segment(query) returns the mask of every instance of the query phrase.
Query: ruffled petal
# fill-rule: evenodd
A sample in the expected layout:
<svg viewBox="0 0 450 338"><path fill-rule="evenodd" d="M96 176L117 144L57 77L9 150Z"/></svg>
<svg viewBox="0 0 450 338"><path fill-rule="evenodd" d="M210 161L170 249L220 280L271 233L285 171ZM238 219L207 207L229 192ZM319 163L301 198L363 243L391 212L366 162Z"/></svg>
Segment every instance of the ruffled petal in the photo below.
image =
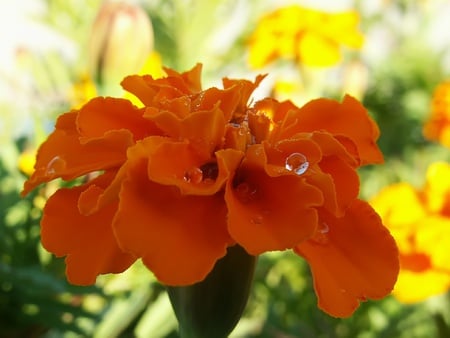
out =
<svg viewBox="0 0 450 338"><path fill-rule="evenodd" d="M22 195L25 195L41 183L47 182L59 177L65 180L70 180L91 172L99 170L104 170L118 166L126 160L126 152L128 147L134 143L133 136L129 130L115 130L106 132L102 137L92 138L84 144L80 143L79 136L76 130L76 112L70 112L59 117L57 121L55 130L39 148L36 160L35 170L31 177L25 182Z"/></svg>
<svg viewBox="0 0 450 338"><path fill-rule="evenodd" d="M150 119L168 136L178 140L188 139L195 147L197 152L205 154L204 156L209 156L223 141L225 130L225 119L222 112L217 105L208 111L199 111L193 112L183 118L181 118L171 111L166 111L155 113L152 110L150 114L145 114L146 118Z"/></svg>
<svg viewBox="0 0 450 338"><path fill-rule="evenodd" d="M267 251L291 248L312 235L317 226L317 212L315 208L323 203L322 193L316 188L308 184L301 177L288 175L276 177L269 177L262 168L257 169L253 168L241 168L234 180L228 182L225 193L225 198L228 208L228 227L230 235L251 254L257 255Z"/></svg>
<svg viewBox="0 0 450 338"><path fill-rule="evenodd" d="M150 121L143 118L143 109L139 109L133 105L130 101L124 99L107 97L98 97L91 100L79 110L77 117L77 128L81 138L86 139L102 137L107 131L125 129L131 132L135 141L143 138L149 135L157 135L162 132Z"/></svg>
<svg viewBox="0 0 450 338"><path fill-rule="evenodd" d="M206 197L198 196L183 196L176 187L164 186L149 181L147 175L147 159L142 159L133 163L121 188L119 210L114 220L115 234L122 249L141 257L144 263L156 276L161 283L169 285L188 285L203 280L213 267L216 261L226 253L226 249L232 241L228 234L226 227L226 208L221 194Z"/></svg>
<svg viewBox="0 0 450 338"><path fill-rule="evenodd" d="M44 248L58 256L66 256L66 274L70 283L81 285L87 285L94 284L98 274L117 273L124 271L135 261L135 257L122 251L118 246L112 230L112 220L117 209L117 203L112 203L89 216L82 216L78 209L78 200L81 193L90 187L95 186L99 189L103 188L97 184L98 179L86 185L69 189L61 189L49 198L45 207L41 225L41 237Z"/></svg>
<svg viewBox="0 0 450 338"><path fill-rule="evenodd" d="M164 71L167 73L168 77L159 79L160 82L169 84L174 87L180 88L185 94L196 93L200 92L202 89L201 82L202 64L198 62L191 70L181 73L179 73L169 68L164 68Z"/></svg>
<svg viewBox="0 0 450 338"><path fill-rule="evenodd" d="M352 141L357 150L356 159L360 165L383 162L383 156L376 143L379 136L379 130L376 124L368 114L366 110L357 100L347 94L341 103L333 100L321 98L311 101L299 109L291 109L285 115L283 123L276 134L279 139L289 138L300 132L305 132L326 131L332 134L339 140L343 137ZM349 148L344 144L350 153L353 147Z"/></svg>
<svg viewBox="0 0 450 338"><path fill-rule="evenodd" d="M265 75L258 75L254 82L247 80L238 80L226 78L223 78L223 85L225 89L234 88L239 94L239 99L231 117L232 121L237 122L241 122L247 114L248 108L247 104L251 96L254 91L258 86L262 80L267 76Z"/></svg>
<svg viewBox="0 0 450 338"><path fill-rule="evenodd" d="M225 149L217 151L213 156L207 158L199 157L188 141L180 142L173 141L167 138L155 136L144 139L129 149L127 154L128 160L120 169L116 177L100 199L98 203L103 203L110 200L112 196L119 191L121 183L128 171L130 165L143 158L149 159L147 171L149 179L156 183L164 185L177 187L182 194L195 195L212 195L218 192L229 178L242 160L244 153L240 151L232 149Z"/></svg>
<svg viewBox="0 0 450 338"><path fill-rule="evenodd" d="M356 199L343 218L337 218L325 212L320 212L320 221L324 227L319 227L316 237L297 246L294 251L304 257L310 265L314 281L314 285L318 299L318 306L324 311L335 317L349 317L355 310L361 301L368 299L379 299L389 294L394 286L399 269L398 254L397 248L394 240L382 223L380 218L366 202Z"/></svg>
<svg viewBox="0 0 450 338"><path fill-rule="evenodd" d="M359 183L359 177L355 169L339 157L335 156L325 156L319 164L319 166L323 173L329 174L332 178L337 205L335 212L335 216L339 217L343 216L346 210L353 201L358 197L360 184ZM330 197L333 198L332 194Z"/></svg>
<svg viewBox="0 0 450 338"><path fill-rule="evenodd" d="M212 109L217 106L219 107L224 117L225 121L230 121L234 112L240 103L241 98L241 94L239 90L240 86L235 86L223 90L213 87L200 93L193 101L192 103L194 110L199 111L207 111Z"/></svg>
<svg viewBox="0 0 450 338"><path fill-rule="evenodd" d="M167 74L167 77L155 79L151 76L147 75L141 76L137 75L127 76L121 83L122 87L129 92L135 95L146 106L159 106L160 103L168 99L174 99L185 95L189 95L201 92L201 75L202 65L198 63L194 68L181 74L165 67L164 70Z"/></svg>

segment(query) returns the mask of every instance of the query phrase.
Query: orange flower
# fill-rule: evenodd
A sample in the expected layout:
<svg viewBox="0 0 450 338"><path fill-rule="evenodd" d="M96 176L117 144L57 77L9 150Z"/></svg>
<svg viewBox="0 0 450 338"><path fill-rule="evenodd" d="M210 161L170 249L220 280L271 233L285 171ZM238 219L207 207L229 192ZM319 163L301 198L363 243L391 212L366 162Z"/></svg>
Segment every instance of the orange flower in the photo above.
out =
<svg viewBox="0 0 450 338"><path fill-rule="evenodd" d="M371 207L358 199L359 185L356 169L363 164L383 162L382 156L375 142L380 131L359 102L347 95L341 103L326 99L315 100L300 108L288 102L264 99L249 107L246 103L264 76L258 76L255 81L223 79L223 89L213 88L202 90L200 81L201 64L182 74L166 68L167 77L159 79L136 75L125 78L121 85L141 100L145 107L137 108L124 99L96 97L80 109L59 116L55 130L40 147L34 173L24 185L23 195L40 184L59 177L70 180L90 174L91 179L74 188L62 188L48 200L42 221L42 243L50 251L66 258L68 280L76 284L92 284L98 274L123 271L139 257L162 283L169 285L189 285L203 280L230 246L238 244L253 256L267 251L293 249L310 262L321 309L335 316L349 316L356 308L359 300L382 297L389 293L396 279L398 264L395 243Z"/></svg>
<svg viewBox="0 0 450 338"><path fill-rule="evenodd" d="M450 253L448 249L450 245L450 164L438 162L433 164L428 168L426 186L422 189L417 189L406 183L398 183L385 188L370 202L379 213L397 241L400 253L400 272L397 284L394 289L393 294L402 302L409 303L421 301L431 296L443 293L450 289Z"/></svg>
<svg viewBox="0 0 450 338"><path fill-rule="evenodd" d="M433 96L431 111L431 115L424 126L423 131L425 137L431 140L439 142L446 147L450 147L450 81L447 81L440 84L436 89Z"/></svg>
<svg viewBox="0 0 450 338"><path fill-rule="evenodd" d="M290 59L306 65L323 67L332 66L338 63L341 58L341 45L356 49L362 48L363 36L356 30L359 19L358 13L352 11L333 13L329 13L294 5L281 8L265 16L260 20L256 29L250 39L249 64L255 68L260 68L278 58Z"/></svg>

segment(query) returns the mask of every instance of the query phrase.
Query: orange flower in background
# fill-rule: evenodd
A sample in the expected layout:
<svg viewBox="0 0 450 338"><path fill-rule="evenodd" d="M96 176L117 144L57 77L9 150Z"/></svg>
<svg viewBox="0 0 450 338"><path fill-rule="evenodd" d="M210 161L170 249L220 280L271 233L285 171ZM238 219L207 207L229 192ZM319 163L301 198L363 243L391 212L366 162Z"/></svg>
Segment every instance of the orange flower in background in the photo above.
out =
<svg viewBox="0 0 450 338"><path fill-rule="evenodd" d="M361 48L363 43L363 35L356 30L360 19L358 13L351 11L333 13L316 10L295 5L291 5L274 11L261 18L256 29L249 40L249 64L255 68L260 68L277 59L286 59L311 66L326 67L336 65L341 59L341 46L357 49Z"/></svg>
<svg viewBox="0 0 450 338"><path fill-rule="evenodd" d="M370 202L381 216L385 224L390 230L397 242L400 254L400 274L393 293L400 301L407 303L422 301L431 296L443 293L450 289L450 164L438 162L430 165L427 172L426 183L423 189L417 189L406 183L399 183L386 187Z"/></svg>
<svg viewBox="0 0 450 338"><path fill-rule="evenodd" d="M446 147L450 147L450 80L439 85L436 89L433 96L431 108L431 113L429 118L424 125L423 132L425 137L431 140L439 142Z"/></svg>
<svg viewBox="0 0 450 338"><path fill-rule="evenodd" d="M358 199L359 182L356 170L359 166L382 162L383 158L376 144L380 131L360 103L348 95L341 103L327 99L313 100L300 109L289 101L281 102L268 98L248 106L249 98L264 76L258 76L255 81L223 79L223 88L201 88L201 64L189 71L182 74L166 68L167 77L156 79L150 76L131 75L122 81L122 86L142 101L143 107L138 108L125 99L98 97L58 118L55 130L40 147L34 173L24 185L23 195L41 184L59 178L70 180L81 177L80 185L73 188L61 188L47 201L42 222L42 242L45 248L59 256L66 256L67 276L71 283L85 285L94 283L98 274L122 272L139 257L163 284L179 286L192 284L203 280L230 246L238 244L253 256L267 251L291 249L308 261L311 267L320 308L332 315L342 317L351 315L361 300L382 298L391 291L398 273L398 260L395 242L369 204Z"/></svg>

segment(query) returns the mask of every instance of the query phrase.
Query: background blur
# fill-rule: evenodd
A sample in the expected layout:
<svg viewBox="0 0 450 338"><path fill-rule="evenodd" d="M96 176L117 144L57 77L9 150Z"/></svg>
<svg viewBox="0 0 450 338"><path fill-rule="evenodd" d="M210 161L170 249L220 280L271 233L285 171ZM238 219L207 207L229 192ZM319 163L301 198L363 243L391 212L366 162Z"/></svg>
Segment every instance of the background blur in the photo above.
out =
<svg viewBox="0 0 450 338"><path fill-rule="evenodd" d="M100 276L94 287L77 287L67 284L64 275L64 262L47 253L40 245L39 223L44 202L59 183L53 183L23 199L19 195L23 183L32 168L36 148L52 130L56 116L98 95L123 96L119 83L123 75L142 72L161 76L161 64L181 71L189 70L198 62L203 63L203 86L220 85L222 76L253 79L258 73L269 73L255 96L272 95L280 99L291 99L300 105L312 98L323 96L339 99L347 92L362 101L379 125L381 132L379 143L387 162L383 165L360 170L362 198L370 199L390 183L405 182L418 189L424 186L428 164L450 160L450 148L423 138L422 127L431 115L433 93L437 86L450 78L450 0L289 1L203 0L153 0L129 1L127 6L114 4L101 9L101 0L0 0L0 337L177 337L177 324L164 289L143 266L136 264L122 275ZM348 319L333 319L318 310L307 265L295 255L288 252L260 256L252 295L243 318L231 337L409 337L450 337L450 293L441 293L406 305L392 296L376 302L366 302ZM338 58L326 65L309 64L307 49L297 56L287 50L257 64L252 58L283 42L263 37L272 29L296 30L277 22L259 25L263 17L279 8L294 4L322 12L353 11L361 18L355 29L363 36L362 45L345 47L346 30L323 32L320 24L312 22L307 29L320 34L335 34L339 45ZM450 287L450 270L448 280L444 291ZM325 48L320 56L327 57Z"/></svg>

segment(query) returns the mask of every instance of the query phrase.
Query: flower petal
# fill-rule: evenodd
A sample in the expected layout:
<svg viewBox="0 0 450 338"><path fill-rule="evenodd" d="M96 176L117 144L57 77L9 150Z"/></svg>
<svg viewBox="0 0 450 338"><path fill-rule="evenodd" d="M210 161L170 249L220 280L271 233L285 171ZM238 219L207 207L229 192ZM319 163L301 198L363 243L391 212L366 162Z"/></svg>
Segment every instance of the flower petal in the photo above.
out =
<svg viewBox="0 0 450 338"><path fill-rule="evenodd" d="M167 77L155 79L151 76L146 75L142 76L137 75L127 76L121 83L122 87L129 92L133 94L140 99L145 106L156 106L167 99L172 99L186 95L198 93L201 91L201 75L202 65L198 63L194 68L181 74L168 68L163 69L167 73Z"/></svg>
<svg viewBox="0 0 450 338"><path fill-rule="evenodd" d="M361 300L369 299L379 299L389 294L395 283L399 268L398 253L395 241L381 222L380 218L366 202L356 199L343 218L337 218L325 212L321 212L320 220L326 227L316 238L304 242L295 248L295 252L304 257L310 265L314 280L314 285L318 299L318 304L321 309L333 316L340 317L348 317L354 312Z"/></svg>
<svg viewBox="0 0 450 338"><path fill-rule="evenodd" d="M347 138L353 142L357 150L356 158L360 165L383 162L383 156L376 143L379 136L379 130L376 124L368 114L365 108L357 100L347 94L341 103L333 100L321 98L311 101L299 109L293 110L286 114L281 130L277 136L281 139L290 137L297 133L304 132L326 131L332 134L341 142L341 137ZM352 152L351 148L346 147L349 152Z"/></svg>
<svg viewBox="0 0 450 338"><path fill-rule="evenodd" d="M360 184L359 183L359 177L355 169L339 157L335 156L325 156L319 164L319 166L323 172L328 174L332 177L336 199L337 204L337 208L334 215L338 217L343 216L346 210L353 201L358 197Z"/></svg>
<svg viewBox="0 0 450 338"><path fill-rule="evenodd" d="M242 167L233 181L229 180L225 193L225 198L228 208L228 228L231 236L252 255L257 255L267 251L291 248L312 235L317 226L317 213L314 207L321 205L323 201L322 193L316 188L306 183L304 179L297 176L290 175L275 177L268 176L262 168L257 169L253 168L246 170Z"/></svg>
<svg viewBox="0 0 450 338"><path fill-rule="evenodd" d="M234 110L233 115L229 117L235 122L241 122L246 116L248 109L247 105L250 98L255 89L257 88L260 83L267 75L258 75L254 82L247 80L238 80L226 78L223 78L223 85L225 89L234 88L240 95L236 108Z"/></svg>
<svg viewBox="0 0 450 338"><path fill-rule="evenodd" d="M198 196L183 196L176 187L164 186L149 181L147 174L147 160L143 159L131 165L126 179L123 183L120 198L119 210L114 220L115 233L120 245L123 249L141 257L144 263L156 276L161 283L169 285L189 285L204 279L213 267L216 261L226 253L226 249L232 241L227 232L226 225L226 207L220 194L206 197Z"/></svg>
<svg viewBox="0 0 450 338"><path fill-rule="evenodd" d="M70 180L93 171L102 170L118 166L125 161L127 148L134 143L133 136L129 130L115 130L106 132L103 137L93 138L83 144L80 143L79 136L76 130L76 112L71 112L60 116L57 121L55 130L40 147L38 151L35 167L35 171L29 179L25 182L22 195L26 195L30 191L40 184L54 179L60 177L66 180Z"/></svg>
<svg viewBox="0 0 450 338"><path fill-rule="evenodd" d="M87 139L101 137L108 131L125 129L130 131L133 135L134 141L141 139L149 135L156 135L161 133L152 122L143 118L143 109L139 109L133 105L130 101L124 99L107 97L98 97L91 100L80 109L77 116L77 128L82 139Z"/></svg>
<svg viewBox="0 0 450 338"><path fill-rule="evenodd" d="M149 137L139 142L128 150L128 160L120 170L112 185L117 188L116 180L122 180L130 164L141 158L148 158L148 178L154 182L159 184L178 187L182 194L195 195L212 195L216 193L220 190L239 164L244 154L240 151L232 149L228 149L220 150L211 156L207 158L200 157L194 150L190 143L186 141L182 142L173 141L163 137Z"/></svg>
<svg viewBox="0 0 450 338"><path fill-rule="evenodd" d="M96 180L86 185L69 189L61 189L49 198L45 207L41 225L41 237L44 248L58 256L66 256L66 274L69 282L79 285L89 285L95 283L97 275L108 273L119 273L128 268L134 262L135 257L119 249L112 230L112 220L117 208L117 203L112 203L89 216L80 215L77 205L80 194L88 188L94 185Z"/></svg>
<svg viewBox="0 0 450 338"><path fill-rule="evenodd" d="M158 113L145 114L145 117L151 120L168 136L178 140L188 139L195 147L197 152L205 154L204 156L209 156L223 141L225 130L225 119L222 112L217 105L210 110L206 111L199 111L193 112L183 118L181 118L171 111L165 111Z"/></svg>

